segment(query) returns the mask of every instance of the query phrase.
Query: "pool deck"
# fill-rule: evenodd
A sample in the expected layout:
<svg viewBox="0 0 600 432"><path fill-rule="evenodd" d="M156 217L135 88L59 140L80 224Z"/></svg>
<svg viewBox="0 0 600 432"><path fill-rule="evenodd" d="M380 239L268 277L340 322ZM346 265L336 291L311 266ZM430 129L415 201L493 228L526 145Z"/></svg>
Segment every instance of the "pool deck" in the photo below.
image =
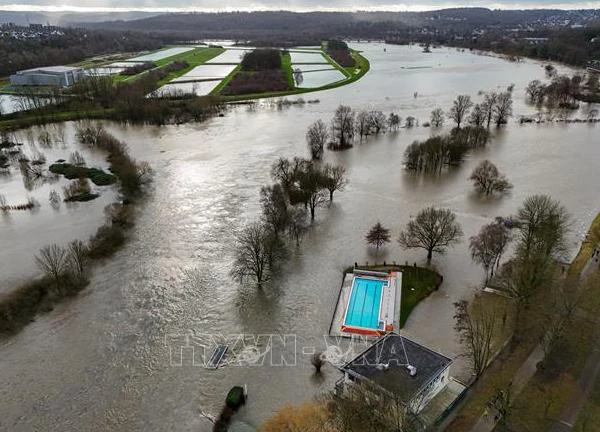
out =
<svg viewBox="0 0 600 432"><path fill-rule="evenodd" d="M354 273L346 273L344 277L341 285L337 303L334 312L329 331L329 335L333 337L343 337L350 338L357 336L350 333L341 331L347 307L351 293ZM401 273L397 273L395 280L396 286L396 292L393 306L389 300L384 307L384 317L393 317L393 322L394 330L397 331L400 329L399 319L400 315L401 289ZM387 290L383 295L389 297L391 293Z"/></svg>

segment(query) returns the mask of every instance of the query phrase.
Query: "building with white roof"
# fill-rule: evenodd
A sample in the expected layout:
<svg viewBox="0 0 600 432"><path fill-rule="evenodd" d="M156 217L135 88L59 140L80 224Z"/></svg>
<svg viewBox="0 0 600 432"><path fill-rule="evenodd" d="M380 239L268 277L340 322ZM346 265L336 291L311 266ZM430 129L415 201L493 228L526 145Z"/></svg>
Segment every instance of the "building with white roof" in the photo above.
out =
<svg viewBox="0 0 600 432"><path fill-rule="evenodd" d="M47 67L42 67L19 71L10 76L10 84L20 86L50 86L67 87L72 85L76 82L85 77L83 69L79 67L59 66L51 66Z"/></svg>

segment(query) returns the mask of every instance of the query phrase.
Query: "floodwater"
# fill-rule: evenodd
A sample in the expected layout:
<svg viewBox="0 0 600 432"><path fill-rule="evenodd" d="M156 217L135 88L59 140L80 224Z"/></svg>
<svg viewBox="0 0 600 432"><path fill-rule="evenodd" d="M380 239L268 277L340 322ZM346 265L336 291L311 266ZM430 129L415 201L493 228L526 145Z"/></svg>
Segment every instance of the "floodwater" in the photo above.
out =
<svg viewBox="0 0 600 432"><path fill-rule="evenodd" d="M29 109L30 103L26 97L22 96L7 94L0 94L0 114L4 115L24 110ZM42 105L48 103L48 100L41 99L40 102Z"/></svg>
<svg viewBox="0 0 600 432"><path fill-rule="evenodd" d="M569 245L573 254L599 206L597 193L600 127L583 124L519 125L513 118L487 148L472 153L460 168L435 178L415 177L401 168L406 145L430 135L429 128L417 127L371 139L345 152L326 152L325 161L346 166L349 182L345 191L337 193L331 207L318 209L316 222L298 249L293 248L281 275L262 290L233 282L228 275L235 231L259 216L259 187L269 182L269 167L277 157L308 156L304 136L308 125L320 118L327 122L340 102L358 109L380 109L418 118L422 125L434 107L448 109L456 95L466 93L479 100L478 91L502 89L515 83L515 117L535 111L524 103L524 88L531 79L544 77L543 65L534 62L512 63L493 57L442 49L424 55L419 47L359 45L371 61L371 72L352 85L314 94L322 102L278 110L274 104L235 107L225 115L206 122L160 128L107 125L110 131L128 143L135 158L148 161L155 170L153 189L142 207L130 242L110 260L96 268L90 286L75 299L42 316L0 346L0 429L13 431L52 430L203 431L211 428L201 413L216 415L230 386L247 383L251 398L236 418L255 426L286 402L299 403L330 389L340 373L328 365L323 381L313 379L310 364L312 349L325 350L328 330L344 268L356 262L391 261L425 263L424 251L402 251L395 242L377 256L365 247L364 234L378 219L397 235L402 226L423 207L432 204L454 209L467 239L495 216L513 214L526 196L536 193L550 194L569 208L573 219ZM452 329L453 301L471 297L481 282L484 272L472 263L465 241L432 261L445 278L442 287L413 311L404 333L453 358L461 352ZM210 343L210 335L288 335L284 342L274 338L273 355L261 366L226 365L213 372L193 363L190 349L180 349L187 334L190 347ZM498 165L515 186L511 194L494 200L475 197L467 177L475 165L486 157ZM464 378L467 373L464 359L457 358L451 374ZM257 345L262 352L268 345L264 336ZM7 257L15 267L21 262Z"/></svg>
<svg viewBox="0 0 600 432"><path fill-rule="evenodd" d="M193 50L195 47L175 47L162 50L154 52L140 56L129 59L128 61L133 62L145 62L156 61L187 52Z"/></svg>
<svg viewBox="0 0 600 432"><path fill-rule="evenodd" d="M65 245L75 239L88 239L105 220L103 208L117 199L116 187L110 186L96 186L90 182L92 192L100 194L98 198L87 202L59 203L53 206L49 199L50 192L55 191L63 198L63 188L71 182L63 176L56 176L48 171L48 167L58 159L68 160L72 152L77 151L86 159L86 166L99 168L107 171L109 166L104 153L80 144L74 138L74 128L58 124L51 124L46 126L32 128L27 131L11 134L10 139L23 145L9 149L19 149L22 155L31 160L44 156L47 162L40 166L44 177L40 178L25 173L20 168L17 155L12 157L9 169L0 173L0 193L9 205L25 204L30 197L40 205L32 210L13 210L6 212L0 212L0 237L2 244L11 246L0 248L0 293L4 293L12 289L20 283L39 273L34 260L34 255L44 246L55 243Z"/></svg>
<svg viewBox="0 0 600 432"><path fill-rule="evenodd" d="M296 86L303 88L313 88L320 87L325 85L334 83L345 79L346 77L343 73L336 69L330 69L332 70L310 71L303 71L302 79L299 83L296 79Z"/></svg>

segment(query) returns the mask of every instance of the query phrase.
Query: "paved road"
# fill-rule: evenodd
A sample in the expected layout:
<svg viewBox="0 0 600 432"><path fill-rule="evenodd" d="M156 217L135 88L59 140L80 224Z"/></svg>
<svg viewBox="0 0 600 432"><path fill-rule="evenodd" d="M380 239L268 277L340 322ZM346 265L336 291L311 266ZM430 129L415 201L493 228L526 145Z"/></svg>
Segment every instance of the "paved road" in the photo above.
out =
<svg viewBox="0 0 600 432"><path fill-rule="evenodd" d="M541 345L538 345L521 366L516 373L513 379L511 393L513 397L516 397L523 389L532 376L534 375L537 369L536 364L543 359L544 354ZM482 415L476 424L472 427L471 432L490 432L494 430L497 422L496 417L496 412L488 411Z"/></svg>

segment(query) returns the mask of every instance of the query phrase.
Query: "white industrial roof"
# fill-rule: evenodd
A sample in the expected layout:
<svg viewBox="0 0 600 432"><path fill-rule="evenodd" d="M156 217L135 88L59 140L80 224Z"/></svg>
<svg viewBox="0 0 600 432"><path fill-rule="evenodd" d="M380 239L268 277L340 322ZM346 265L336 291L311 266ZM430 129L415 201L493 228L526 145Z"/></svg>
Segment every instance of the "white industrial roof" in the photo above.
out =
<svg viewBox="0 0 600 432"><path fill-rule="evenodd" d="M46 67L40 67L19 71L19 73L34 72L40 72L61 73L79 70L83 69L79 67L61 66L48 66Z"/></svg>

